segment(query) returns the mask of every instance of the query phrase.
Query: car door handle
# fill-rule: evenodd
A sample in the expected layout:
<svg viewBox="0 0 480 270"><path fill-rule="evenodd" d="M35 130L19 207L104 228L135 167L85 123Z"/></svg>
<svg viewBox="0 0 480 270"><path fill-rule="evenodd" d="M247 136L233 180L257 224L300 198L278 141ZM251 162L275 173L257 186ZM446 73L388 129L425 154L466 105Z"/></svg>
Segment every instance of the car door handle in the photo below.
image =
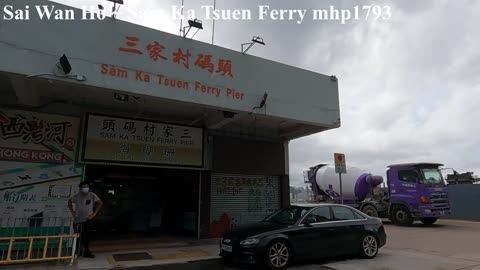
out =
<svg viewBox="0 0 480 270"><path fill-rule="evenodd" d="M337 229L333 228L328 228L328 231L335 231Z"/></svg>
<svg viewBox="0 0 480 270"><path fill-rule="evenodd" d="M358 225L349 226L353 229L359 229L363 228L359 225Z"/></svg>

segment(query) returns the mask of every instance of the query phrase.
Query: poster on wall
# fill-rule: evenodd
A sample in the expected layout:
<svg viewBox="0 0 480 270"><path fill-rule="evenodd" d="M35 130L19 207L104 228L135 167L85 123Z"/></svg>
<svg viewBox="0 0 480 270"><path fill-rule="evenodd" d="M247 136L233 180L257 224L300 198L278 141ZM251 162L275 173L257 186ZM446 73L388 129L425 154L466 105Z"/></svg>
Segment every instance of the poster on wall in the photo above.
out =
<svg viewBox="0 0 480 270"><path fill-rule="evenodd" d="M66 179L50 182L46 182L10 189L0 190L0 226L3 227L55 226L66 226L70 225L72 221L72 217L68 208L68 200L78 192L78 184L80 181L80 177L74 177Z"/></svg>
<svg viewBox="0 0 480 270"><path fill-rule="evenodd" d="M92 114L87 114L85 123L83 144L81 157L81 161L85 163L103 163L130 164L152 166L166 165L171 166L203 168L204 164L204 150L203 129L151 121Z"/></svg>
<svg viewBox="0 0 480 270"><path fill-rule="evenodd" d="M69 218L70 215L66 206L68 200L76 189L81 177L83 168L76 165L74 161L78 141L79 125L79 118L17 110L0 109L0 217L2 226L21 226L21 220L34 216L39 218L44 217Z"/></svg>
<svg viewBox="0 0 480 270"><path fill-rule="evenodd" d="M245 175L223 174L213 174L211 184L211 203L210 216L209 237L221 237L224 232L239 225L261 221L267 216L274 212L280 207L279 178L275 176L259 176Z"/></svg>

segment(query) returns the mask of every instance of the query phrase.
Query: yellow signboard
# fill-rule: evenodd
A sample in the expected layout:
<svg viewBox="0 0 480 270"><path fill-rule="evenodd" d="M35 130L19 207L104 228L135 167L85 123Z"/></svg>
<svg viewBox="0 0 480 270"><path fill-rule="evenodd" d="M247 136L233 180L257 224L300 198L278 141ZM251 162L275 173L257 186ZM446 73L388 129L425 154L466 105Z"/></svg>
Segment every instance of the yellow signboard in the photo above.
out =
<svg viewBox="0 0 480 270"><path fill-rule="evenodd" d="M192 167L200 168L204 166L203 152L204 150L203 129L145 120L141 120L95 114L88 114L86 117L84 134L83 149L81 156L81 161L85 163L110 163L127 164L150 166L169 166Z"/></svg>

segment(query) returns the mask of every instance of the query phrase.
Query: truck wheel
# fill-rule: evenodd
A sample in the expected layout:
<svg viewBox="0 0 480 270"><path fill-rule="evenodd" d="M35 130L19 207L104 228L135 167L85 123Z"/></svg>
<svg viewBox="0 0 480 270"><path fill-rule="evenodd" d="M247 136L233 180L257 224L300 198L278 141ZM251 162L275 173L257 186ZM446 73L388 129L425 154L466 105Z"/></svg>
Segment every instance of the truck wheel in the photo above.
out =
<svg viewBox="0 0 480 270"><path fill-rule="evenodd" d="M376 208L374 206L370 205L367 205L362 208L362 212L372 217L378 217L378 212Z"/></svg>
<svg viewBox="0 0 480 270"><path fill-rule="evenodd" d="M439 218L420 218L420 221L425 225L431 225L435 223L438 219Z"/></svg>
<svg viewBox="0 0 480 270"><path fill-rule="evenodd" d="M408 209L404 206L398 206L394 208L392 215L392 221L396 224L402 226L411 226L413 223L413 219Z"/></svg>

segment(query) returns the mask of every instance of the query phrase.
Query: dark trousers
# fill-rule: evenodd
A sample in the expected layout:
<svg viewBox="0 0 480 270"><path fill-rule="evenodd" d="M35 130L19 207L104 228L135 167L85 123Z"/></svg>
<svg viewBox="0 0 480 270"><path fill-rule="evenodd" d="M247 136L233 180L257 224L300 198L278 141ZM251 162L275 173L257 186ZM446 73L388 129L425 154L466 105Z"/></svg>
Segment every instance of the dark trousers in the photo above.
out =
<svg viewBox="0 0 480 270"><path fill-rule="evenodd" d="M90 239L91 241L90 228L90 222L87 221L82 223L77 223L75 224L76 232L80 234L80 238L78 239L76 248L77 252L78 255L83 256L83 255L91 253L89 249Z"/></svg>

